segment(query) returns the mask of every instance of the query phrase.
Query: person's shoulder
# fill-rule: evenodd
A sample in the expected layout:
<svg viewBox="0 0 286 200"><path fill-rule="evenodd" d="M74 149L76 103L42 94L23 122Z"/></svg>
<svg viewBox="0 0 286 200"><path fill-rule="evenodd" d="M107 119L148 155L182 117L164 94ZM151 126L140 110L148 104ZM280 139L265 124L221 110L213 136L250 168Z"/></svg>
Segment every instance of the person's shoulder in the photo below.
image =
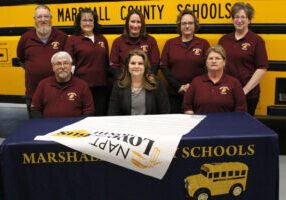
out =
<svg viewBox="0 0 286 200"><path fill-rule="evenodd" d="M21 38L24 39L34 37L36 33L35 34L35 29L30 29L32 30L29 30L22 34Z"/></svg>
<svg viewBox="0 0 286 200"><path fill-rule="evenodd" d="M166 39L166 43L172 44L173 43L177 43L182 41L180 36L176 36L178 37L171 38L167 40Z"/></svg>
<svg viewBox="0 0 286 200"><path fill-rule="evenodd" d="M199 83L206 79L207 79L207 75L205 74L197 76L192 80L191 84L194 84Z"/></svg>
<svg viewBox="0 0 286 200"><path fill-rule="evenodd" d="M118 37L114 39L114 42L119 42L127 39L122 35L118 36Z"/></svg>
<svg viewBox="0 0 286 200"><path fill-rule="evenodd" d="M56 35L67 36L67 34L59 29L54 27L53 26L52 31L56 33Z"/></svg>
<svg viewBox="0 0 286 200"><path fill-rule="evenodd" d="M154 41L156 41L155 37L151 36L152 35L147 34L145 38L145 40Z"/></svg>
<svg viewBox="0 0 286 200"><path fill-rule="evenodd" d="M220 41L225 40L232 38L232 36L235 34L232 32L227 34L226 34L221 37L220 40Z"/></svg>
<svg viewBox="0 0 286 200"><path fill-rule="evenodd" d="M200 37L195 36L194 39L200 42L204 43L208 43L209 42L205 39Z"/></svg>
<svg viewBox="0 0 286 200"><path fill-rule="evenodd" d="M88 87L88 85L86 81L75 76L72 76L71 81L75 84L80 85L84 87Z"/></svg>
<svg viewBox="0 0 286 200"><path fill-rule="evenodd" d="M240 83L238 79L228 74L224 73L224 76L226 80L235 84L240 84Z"/></svg>
<svg viewBox="0 0 286 200"><path fill-rule="evenodd" d="M39 86L44 86L52 83L53 81L54 83L54 79L55 79L53 75L48 77L47 77L43 79L39 82Z"/></svg>
<svg viewBox="0 0 286 200"><path fill-rule="evenodd" d="M249 37L259 41L264 41L262 37L250 30L249 29L248 36Z"/></svg>

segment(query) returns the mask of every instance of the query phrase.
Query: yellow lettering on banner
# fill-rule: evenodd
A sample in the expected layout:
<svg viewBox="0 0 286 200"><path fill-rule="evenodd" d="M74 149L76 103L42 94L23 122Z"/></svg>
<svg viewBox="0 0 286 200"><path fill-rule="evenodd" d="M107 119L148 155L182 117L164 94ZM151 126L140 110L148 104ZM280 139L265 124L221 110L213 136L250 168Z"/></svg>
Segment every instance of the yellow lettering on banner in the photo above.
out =
<svg viewBox="0 0 286 200"><path fill-rule="evenodd" d="M202 157L212 157L212 146L208 146L210 147L202 147Z"/></svg>
<svg viewBox="0 0 286 200"><path fill-rule="evenodd" d="M77 162L77 152L66 152L67 156L67 161L65 162Z"/></svg>
<svg viewBox="0 0 286 200"><path fill-rule="evenodd" d="M35 153L31 153L29 156L27 153L24 153L22 154L23 158L23 164L34 164L35 162Z"/></svg>
<svg viewBox="0 0 286 200"><path fill-rule="evenodd" d="M53 152L47 152L48 157L48 161L49 163L53 162L57 163L55 162L59 162L55 159L56 154Z"/></svg>
<svg viewBox="0 0 286 200"><path fill-rule="evenodd" d="M59 158L59 162L65 162L66 160L65 156L65 152L59 152L58 155Z"/></svg>
<svg viewBox="0 0 286 200"><path fill-rule="evenodd" d="M186 158L185 159L189 157L190 155L189 151L189 147L184 147L182 151L182 154L183 152L182 158Z"/></svg>
<svg viewBox="0 0 286 200"><path fill-rule="evenodd" d="M230 157L239 156L251 156L255 154L255 146L254 144L246 145L248 146L241 144L243 145L236 145L220 146L222 145L214 146L201 146L189 147L187 146L180 148L177 149L176 156L173 157L176 158L180 158L184 159L193 158L200 158L219 157L226 156ZM182 149L181 150L181 151L178 150Z"/></svg>
<svg viewBox="0 0 286 200"><path fill-rule="evenodd" d="M44 156L43 153L39 153L38 159L37 159L36 163L46 163L47 161Z"/></svg>

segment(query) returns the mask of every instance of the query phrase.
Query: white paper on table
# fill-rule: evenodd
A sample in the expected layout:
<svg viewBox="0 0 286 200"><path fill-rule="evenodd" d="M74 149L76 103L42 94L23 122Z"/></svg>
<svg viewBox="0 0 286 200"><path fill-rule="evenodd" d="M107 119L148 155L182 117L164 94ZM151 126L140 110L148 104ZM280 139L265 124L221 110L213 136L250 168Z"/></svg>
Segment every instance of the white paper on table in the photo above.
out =
<svg viewBox="0 0 286 200"><path fill-rule="evenodd" d="M207 116L203 115L165 114L167 115L149 115L127 116L93 117L89 117L42 136L36 136L34 140L54 141L86 154L141 173L160 179L162 179L168 168L176 151L182 136L188 133L202 121Z"/></svg>

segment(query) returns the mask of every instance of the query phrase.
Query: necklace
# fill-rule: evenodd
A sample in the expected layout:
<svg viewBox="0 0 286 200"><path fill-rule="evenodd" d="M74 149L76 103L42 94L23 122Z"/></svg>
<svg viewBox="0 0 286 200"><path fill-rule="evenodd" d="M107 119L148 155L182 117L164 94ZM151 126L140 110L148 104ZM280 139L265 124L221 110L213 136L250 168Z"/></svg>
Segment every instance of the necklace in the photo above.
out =
<svg viewBox="0 0 286 200"><path fill-rule="evenodd" d="M132 93L138 94L141 90L142 90L143 86L137 87L133 87L132 85L131 91L132 89Z"/></svg>

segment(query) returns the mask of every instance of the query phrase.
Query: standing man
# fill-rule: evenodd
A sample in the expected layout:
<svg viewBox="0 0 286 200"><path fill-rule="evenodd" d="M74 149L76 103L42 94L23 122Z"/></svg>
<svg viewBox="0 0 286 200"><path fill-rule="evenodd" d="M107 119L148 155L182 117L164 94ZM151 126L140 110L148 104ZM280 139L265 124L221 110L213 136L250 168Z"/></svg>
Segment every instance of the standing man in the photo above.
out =
<svg viewBox="0 0 286 200"><path fill-rule="evenodd" d="M50 10L47 6L43 5L39 5L35 10L34 16L35 24L35 29L29 31L23 34L18 44L17 51L17 55L25 70L26 101L29 116L30 118L30 110L31 100L34 93L39 82L43 79L53 74L51 65L50 60L52 55L57 52L63 50L64 45L68 35L57 29L52 27L52 16Z"/></svg>
<svg viewBox="0 0 286 200"><path fill-rule="evenodd" d="M89 116L93 115L95 111L94 109L93 98L88 86L86 82L76 77L73 77L71 72L72 66L72 59L70 55L65 51L61 51L54 54L51 59L52 67L54 74L53 76L46 78L40 82L33 96L31 107L31 118L50 117L70 117Z"/></svg>

